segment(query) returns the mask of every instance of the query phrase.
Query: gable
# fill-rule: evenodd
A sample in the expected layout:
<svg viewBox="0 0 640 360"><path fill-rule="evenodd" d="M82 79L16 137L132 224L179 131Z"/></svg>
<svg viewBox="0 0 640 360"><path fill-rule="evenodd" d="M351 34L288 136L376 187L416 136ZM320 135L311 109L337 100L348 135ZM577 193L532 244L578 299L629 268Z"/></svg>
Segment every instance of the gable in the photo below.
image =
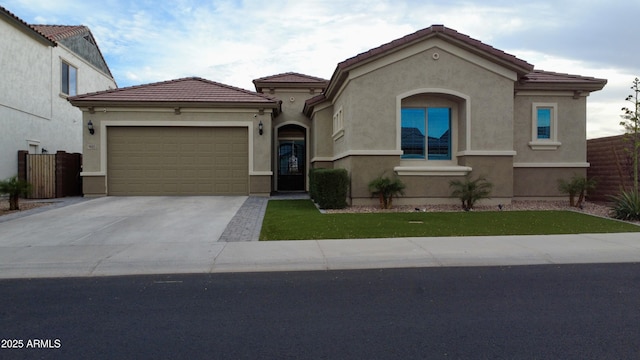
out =
<svg viewBox="0 0 640 360"><path fill-rule="evenodd" d="M33 25L31 26L53 41L63 45L71 51L113 79L113 76L98 46L96 41L88 27L81 25Z"/></svg>
<svg viewBox="0 0 640 360"><path fill-rule="evenodd" d="M278 74L253 80L256 91L263 92L263 89L268 89L272 90L276 88L303 89L324 90L328 82L327 80L320 78L308 75L292 72L288 72L286 73Z"/></svg>
<svg viewBox="0 0 640 360"><path fill-rule="evenodd" d="M338 64L327 88L327 97L331 98L337 93L347 79L369 72L381 67L435 47L439 47L459 56L463 56L469 60L489 70L499 73L515 80L533 70L533 66L527 62L458 32L440 25L435 25L419 31L350 58Z"/></svg>

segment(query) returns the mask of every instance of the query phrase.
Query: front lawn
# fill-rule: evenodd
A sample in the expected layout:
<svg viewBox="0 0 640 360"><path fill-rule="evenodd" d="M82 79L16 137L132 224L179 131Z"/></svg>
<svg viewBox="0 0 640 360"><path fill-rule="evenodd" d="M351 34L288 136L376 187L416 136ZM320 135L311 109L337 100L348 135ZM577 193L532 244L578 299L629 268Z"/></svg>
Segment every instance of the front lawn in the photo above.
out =
<svg viewBox="0 0 640 360"><path fill-rule="evenodd" d="M263 223L259 240L291 240L369 238L413 237L466 236L501 235L529 235L595 233L640 232L640 226L569 211L521 211L449 212L376 213L356 214L321 214L310 200L278 200L269 201Z"/></svg>

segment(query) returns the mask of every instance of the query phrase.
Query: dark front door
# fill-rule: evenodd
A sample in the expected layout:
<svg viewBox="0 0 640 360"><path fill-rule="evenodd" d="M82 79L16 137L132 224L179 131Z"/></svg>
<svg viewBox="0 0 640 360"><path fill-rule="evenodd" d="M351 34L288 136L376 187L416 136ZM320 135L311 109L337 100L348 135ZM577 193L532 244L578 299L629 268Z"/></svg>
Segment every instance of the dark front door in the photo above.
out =
<svg viewBox="0 0 640 360"><path fill-rule="evenodd" d="M304 191L305 187L305 162L306 158L305 149L305 140L279 140L278 155L279 159L278 164L278 191Z"/></svg>

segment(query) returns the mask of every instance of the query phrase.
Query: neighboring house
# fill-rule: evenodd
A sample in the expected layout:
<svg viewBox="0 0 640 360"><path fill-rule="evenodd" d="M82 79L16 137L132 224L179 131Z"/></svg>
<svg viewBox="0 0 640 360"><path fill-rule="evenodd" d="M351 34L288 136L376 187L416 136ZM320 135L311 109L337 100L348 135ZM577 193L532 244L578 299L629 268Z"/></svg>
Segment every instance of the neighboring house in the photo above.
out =
<svg viewBox="0 0 640 360"><path fill-rule="evenodd" d="M369 181L382 174L399 176L407 186L406 195L397 202L414 204L451 202L449 182L468 174L483 175L494 184L493 203L508 203L513 199L550 199L565 196L557 191L557 179L586 173L586 96L603 88L607 80L535 70L531 64L441 25L434 25L339 63L330 81L297 73L286 73L254 80L255 93L196 78L191 78L77 96L69 100L84 112L85 134L85 165L85 195L143 194L218 194L229 193L266 195L275 191L308 190L308 168L346 168L351 178L349 199L352 204L374 203L368 188ZM216 158L217 150L235 157L230 162L242 164L235 172L228 169L215 170L226 161ZM221 142L217 134L223 130L234 133L238 141ZM228 191L230 186L214 187L218 181L248 183ZM192 135L175 137L171 134L185 131L198 134L200 143L193 143ZM213 153L191 155L189 150L213 148ZM226 181L203 175L213 173L226 174ZM85 127L90 122L97 129L91 136ZM187 161L195 168L182 168Z"/></svg>
<svg viewBox="0 0 640 360"><path fill-rule="evenodd" d="M67 97L83 93L116 88L116 84L90 30L84 26L29 25L4 8L0 6L0 76L3 80L0 85L0 180L15 175L18 170L17 151L26 150L32 153L54 153L59 150L69 152L82 152L82 113L67 102Z"/></svg>

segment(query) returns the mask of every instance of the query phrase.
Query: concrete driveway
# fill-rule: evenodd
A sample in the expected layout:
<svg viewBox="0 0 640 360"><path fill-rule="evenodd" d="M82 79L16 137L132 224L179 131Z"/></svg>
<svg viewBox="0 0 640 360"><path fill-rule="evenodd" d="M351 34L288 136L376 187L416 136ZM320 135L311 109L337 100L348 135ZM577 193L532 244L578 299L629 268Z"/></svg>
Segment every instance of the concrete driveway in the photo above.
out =
<svg viewBox="0 0 640 360"><path fill-rule="evenodd" d="M200 272L210 270L212 261L224 247L224 243L217 242L227 225L248 197L245 196L201 196L197 197L108 197L93 199L0 223L0 278L25 277L32 273L50 272L51 276L89 276L94 275L151 273L164 269L179 268L180 272Z"/></svg>

